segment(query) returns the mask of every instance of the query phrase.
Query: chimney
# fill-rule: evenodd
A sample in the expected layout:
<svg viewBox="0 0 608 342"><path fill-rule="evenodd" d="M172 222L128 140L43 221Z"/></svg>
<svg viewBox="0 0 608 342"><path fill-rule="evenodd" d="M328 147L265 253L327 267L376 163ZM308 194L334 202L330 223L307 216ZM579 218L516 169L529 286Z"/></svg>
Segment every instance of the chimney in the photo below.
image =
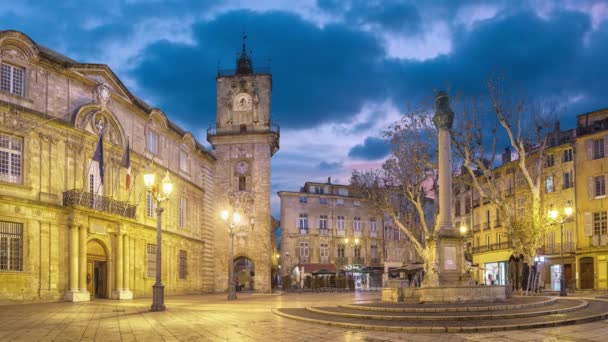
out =
<svg viewBox="0 0 608 342"><path fill-rule="evenodd" d="M505 150L502 155L502 165L504 165L510 162L511 162L511 151L509 147L506 147Z"/></svg>
<svg viewBox="0 0 608 342"><path fill-rule="evenodd" d="M330 184L331 184L331 177L328 177L327 183Z"/></svg>

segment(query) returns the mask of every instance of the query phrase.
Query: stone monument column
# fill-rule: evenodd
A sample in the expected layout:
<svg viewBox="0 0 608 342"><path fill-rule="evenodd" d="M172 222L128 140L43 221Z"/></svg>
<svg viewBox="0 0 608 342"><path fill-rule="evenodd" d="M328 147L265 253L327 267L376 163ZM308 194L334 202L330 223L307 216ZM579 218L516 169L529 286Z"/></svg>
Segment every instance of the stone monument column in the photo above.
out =
<svg viewBox="0 0 608 342"><path fill-rule="evenodd" d="M435 103L436 111L433 118L433 122L438 131L438 145L439 201L439 230L438 239L435 243L435 255L437 275L432 286L456 286L468 283L464 276L464 254L462 240L457 231L453 226L451 209L452 201L452 171L451 148L451 132L454 114L449 105L449 98L446 92L439 91L436 96Z"/></svg>

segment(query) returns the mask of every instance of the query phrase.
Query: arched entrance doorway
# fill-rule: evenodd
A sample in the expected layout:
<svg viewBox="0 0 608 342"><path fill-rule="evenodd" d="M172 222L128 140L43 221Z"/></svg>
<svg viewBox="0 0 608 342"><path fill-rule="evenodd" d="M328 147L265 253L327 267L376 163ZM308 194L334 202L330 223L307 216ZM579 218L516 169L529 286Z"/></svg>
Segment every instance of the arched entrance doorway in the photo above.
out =
<svg viewBox="0 0 608 342"><path fill-rule="evenodd" d="M251 291L255 289L254 285L255 269L254 264L252 260L244 256L240 256L234 259L234 272L236 279L237 286L237 290L242 291Z"/></svg>
<svg viewBox="0 0 608 342"><path fill-rule="evenodd" d="M594 265L592 257L585 257L580 259L580 272L581 276L580 281L580 289L594 289Z"/></svg>
<svg viewBox="0 0 608 342"><path fill-rule="evenodd" d="M96 240L92 240L87 243L87 289L91 295L91 299L98 298L108 298L107 283L107 262L106 251L99 241Z"/></svg>

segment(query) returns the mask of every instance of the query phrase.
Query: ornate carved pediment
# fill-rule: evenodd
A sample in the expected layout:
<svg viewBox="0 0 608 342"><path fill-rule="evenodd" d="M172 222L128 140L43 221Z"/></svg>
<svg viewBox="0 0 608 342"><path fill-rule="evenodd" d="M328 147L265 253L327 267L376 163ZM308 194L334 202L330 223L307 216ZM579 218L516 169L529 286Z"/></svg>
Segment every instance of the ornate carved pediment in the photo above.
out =
<svg viewBox="0 0 608 342"><path fill-rule="evenodd" d="M81 107L75 118L75 127L97 135L99 135L103 130L106 139L117 145L124 146L126 145L126 140L121 126L112 113L106 109L102 109L98 104L90 104Z"/></svg>

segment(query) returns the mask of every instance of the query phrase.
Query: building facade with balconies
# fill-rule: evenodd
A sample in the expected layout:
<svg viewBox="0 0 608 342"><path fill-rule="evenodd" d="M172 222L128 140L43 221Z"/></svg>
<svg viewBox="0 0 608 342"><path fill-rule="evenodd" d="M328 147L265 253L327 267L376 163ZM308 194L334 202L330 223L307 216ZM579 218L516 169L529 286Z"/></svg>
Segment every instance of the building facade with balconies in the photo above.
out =
<svg viewBox="0 0 608 342"><path fill-rule="evenodd" d="M178 127L159 109L150 106L131 93L107 65L80 63L38 44L21 32L0 30L0 302L37 300L42 301L111 298L120 299L151 295L156 273L156 212L154 197L144 188L143 171L152 162L157 176L170 175L174 191L163 205L162 228L162 280L168 295L221 291L227 288L228 232L219 219L219 212L230 189L237 194L256 192L248 222L257 228L237 241L237 257L256 267L256 290L270 291L272 252L270 216L270 157L278 148L278 128L270 127L270 74L260 76L257 88L251 78L255 76L250 62L248 70L238 69L229 75L218 76L218 91L221 95L216 126L208 135L216 150L210 152L189 133ZM94 156L100 135L103 136L103 170ZM130 154L130 178L123 161L128 147ZM231 84L240 83L239 91L231 92Z"/></svg>
<svg viewBox="0 0 608 342"><path fill-rule="evenodd" d="M306 182L299 192L281 191L278 194L281 200L282 254L280 258L283 274L289 274L295 266L304 267L305 274L308 269L325 269L334 272L342 270L363 269L376 269L380 274L386 262L397 268L405 263L419 261L419 257L403 233L383 214L373 212L362 198L357 197L347 185L333 184L329 179L327 183ZM367 286L364 280L362 286Z"/></svg>
<svg viewBox="0 0 608 342"><path fill-rule="evenodd" d="M457 177L454 183L454 221L456 226L465 226L467 230L467 249L472 257L474 280L481 284L495 284L504 285L508 282L509 272L509 261L513 255L514 251L509 230L504 226L498 211L488 198L480 198L480 194L471 184L470 175L463 170L462 175ZM562 209L567 206L575 208L574 177L574 144L575 134L574 130L562 131L557 123L554 131L549 135L546 148L543 153L542 200L543 210ZM542 281L546 289L559 290L561 271L561 248L563 243L564 253L565 274L569 288L574 288L574 247L576 243L576 224L572 219L564 223L563 242L559 224L550 224L538 254L544 257ZM525 216L530 205L531 195L516 161L511 159L511 151L507 148L502 155L501 164L492 170L493 182L504 196L508 207L521 217ZM532 164L536 155L533 151L528 158Z"/></svg>
<svg viewBox="0 0 608 342"><path fill-rule="evenodd" d="M576 207L575 218L578 229L577 233L576 262L578 269L576 276L577 289L608 289L608 201L606 187L608 180L608 109L603 109L577 116L577 137L575 147L575 177Z"/></svg>

